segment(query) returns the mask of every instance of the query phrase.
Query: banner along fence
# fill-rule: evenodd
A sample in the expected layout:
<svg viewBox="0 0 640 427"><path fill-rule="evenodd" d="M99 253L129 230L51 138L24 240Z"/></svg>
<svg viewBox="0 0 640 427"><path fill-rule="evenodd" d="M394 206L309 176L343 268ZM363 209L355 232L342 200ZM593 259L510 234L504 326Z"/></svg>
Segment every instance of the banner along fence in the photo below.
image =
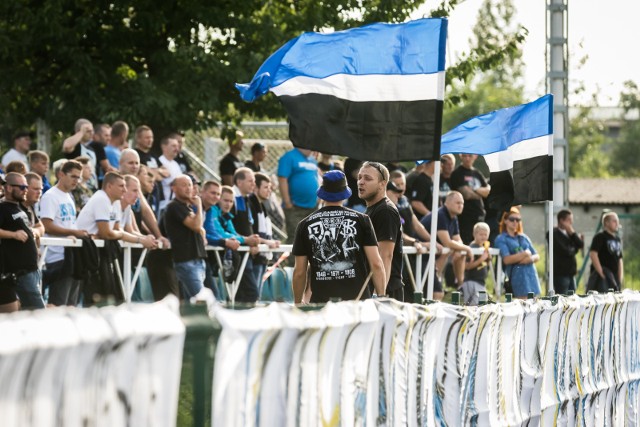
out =
<svg viewBox="0 0 640 427"><path fill-rule="evenodd" d="M175 426L185 328L178 314L178 300L174 297L170 297L159 303L148 305L125 305L92 309L59 308L0 315L0 424L8 426Z"/></svg>
<svg viewBox="0 0 640 427"><path fill-rule="evenodd" d="M406 304L387 299L334 303L300 310L288 304L276 303L248 310L230 310L215 302L209 308L209 315L177 317L177 300L170 298L158 304L81 309L63 308L0 315L0 410L3 425L36 426L176 425L178 394L186 322L193 374L192 424L198 425L249 426L311 426L560 425L640 425L638 410L640 402L640 293L626 291L614 294L564 297L467 307L438 303L428 305ZM210 392L211 414L203 406L207 388ZM205 359L214 355L213 373L209 373Z"/></svg>
<svg viewBox="0 0 640 427"><path fill-rule="evenodd" d="M317 311L301 311L282 303L246 311L233 311L214 304L209 314L223 325L215 356L212 392L212 425L239 426L353 426L518 425L530 422L536 425L640 425L637 409L640 403L640 294L627 291L618 294L560 297L556 300L533 300L466 308L447 304L413 305L387 300L332 303Z"/></svg>

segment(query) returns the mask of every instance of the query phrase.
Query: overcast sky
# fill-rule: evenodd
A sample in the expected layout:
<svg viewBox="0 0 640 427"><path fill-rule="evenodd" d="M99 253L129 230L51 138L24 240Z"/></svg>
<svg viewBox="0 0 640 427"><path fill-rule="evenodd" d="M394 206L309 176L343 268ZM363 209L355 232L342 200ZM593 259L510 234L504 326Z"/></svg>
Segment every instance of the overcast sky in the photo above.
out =
<svg viewBox="0 0 640 427"><path fill-rule="evenodd" d="M570 104L576 104L598 91L600 106L616 106L625 80L632 80L640 85L640 52L637 47L640 37L640 0L610 0L606 2L593 0L569 1L568 9L569 23L569 71L570 87L576 87L576 81L583 81L586 88L585 97L579 98L574 96L569 99ZM532 100L545 93L545 22L546 0L513 0L518 11L516 19L530 31L523 50L527 96ZM467 0L454 10L449 20L448 60L453 55L467 50L468 41L482 0ZM580 67L580 60L588 55L586 63Z"/></svg>

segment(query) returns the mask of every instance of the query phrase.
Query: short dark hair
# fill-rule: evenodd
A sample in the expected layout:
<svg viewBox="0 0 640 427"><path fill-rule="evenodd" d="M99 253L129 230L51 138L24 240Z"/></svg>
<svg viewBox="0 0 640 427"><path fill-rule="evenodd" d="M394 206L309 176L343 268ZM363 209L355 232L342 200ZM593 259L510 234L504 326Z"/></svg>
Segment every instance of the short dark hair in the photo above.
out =
<svg viewBox="0 0 640 427"><path fill-rule="evenodd" d="M255 176L255 184L256 188L259 188L261 186L262 182L266 182L264 181L271 183L271 179L265 174L258 172L254 174Z"/></svg>
<svg viewBox="0 0 640 427"><path fill-rule="evenodd" d="M221 186L221 194L230 193L230 194L234 195L234 192L232 187L226 185L222 185L224 186Z"/></svg>
<svg viewBox="0 0 640 427"><path fill-rule="evenodd" d="M559 221L564 220L569 217L572 213L570 210L566 209L561 209L557 214L557 220Z"/></svg>
<svg viewBox="0 0 640 427"><path fill-rule="evenodd" d="M115 121L111 127L111 136L114 137L114 136L118 137L125 134L129 132L129 128L126 122L122 121Z"/></svg>
<svg viewBox="0 0 640 427"><path fill-rule="evenodd" d="M27 171L26 164L23 162L19 160L15 160L8 163L5 168L5 173L17 172L18 173L22 175L24 175Z"/></svg>
<svg viewBox="0 0 640 427"><path fill-rule="evenodd" d="M212 180L206 180L202 185L203 190L207 190L209 187L214 186L219 187L222 185L216 181Z"/></svg>
<svg viewBox="0 0 640 427"><path fill-rule="evenodd" d="M111 184L119 180L124 180L124 178L120 173L111 171L112 172L107 172L104 176L102 185L102 189L105 189L108 184Z"/></svg>
<svg viewBox="0 0 640 427"><path fill-rule="evenodd" d="M79 161L75 160L68 160L61 166L60 171L61 172L65 174L66 174L73 170L78 170L82 171L83 167L83 166Z"/></svg>
<svg viewBox="0 0 640 427"><path fill-rule="evenodd" d="M42 177L36 173L32 172L28 172L28 173L24 175L27 181L27 184L30 184L32 181L37 180L42 181Z"/></svg>
<svg viewBox="0 0 640 427"><path fill-rule="evenodd" d="M259 151L263 150L265 149L265 145L259 142L257 142L253 144L251 148L251 153L252 155Z"/></svg>
<svg viewBox="0 0 640 427"><path fill-rule="evenodd" d="M36 136L35 135L34 132L32 132L22 129L24 130L19 130L15 132L13 136L13 140L14 142L19 139L21 138L28 137L32 139Z"/></svg>
<svg viewBox="0 0 640 427"><path fill-rule="evenodd" d="M160 145L163 146L164 146L168 145L170 140L176 140L177 142L177 138L173 135L175 134L170 134L161 139Z"/></svg>

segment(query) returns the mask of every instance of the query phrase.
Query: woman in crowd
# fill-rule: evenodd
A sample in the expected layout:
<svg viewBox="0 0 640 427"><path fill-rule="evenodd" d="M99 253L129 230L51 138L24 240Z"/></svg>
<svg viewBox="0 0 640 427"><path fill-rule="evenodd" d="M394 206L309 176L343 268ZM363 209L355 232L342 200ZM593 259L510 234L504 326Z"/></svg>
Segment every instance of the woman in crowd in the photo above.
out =
<svg viewBox="0 0 640 427"><path fill-rule="evenodd" d="M495 247L499 249L505 268L505 286L507 292L509 292L507 281L510 285L513 296L517 298L526 299L529 292L533 292L535 296L540 294L540 286L536 270L534 264L539 260L539 256L532 244L530 239L523 233L522 218L518 208L512 207L509 211L504 213L499 226L500 234L495 241Z"/></svg>

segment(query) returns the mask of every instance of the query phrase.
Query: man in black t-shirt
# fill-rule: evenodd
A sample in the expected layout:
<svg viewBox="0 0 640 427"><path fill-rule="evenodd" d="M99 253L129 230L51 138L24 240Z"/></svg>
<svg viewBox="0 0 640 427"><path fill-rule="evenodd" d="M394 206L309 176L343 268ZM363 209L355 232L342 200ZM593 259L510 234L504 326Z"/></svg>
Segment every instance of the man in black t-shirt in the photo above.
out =
<svg viewBox="0 0 640 427"><path fill-rule="evenodd" d="M402 277L402 248L403 242L400 216L396 207L386 196L386 189L389 178L389 173L385 166L377 162L364 162L358 174L358 193L360 198L364 200L367 206L366 213L371 219L379 245L379 252L384 264L387 282L386 292L389 296L403 302L404 297Z"/></svg>
<svg viewBox="0 0 640 427"><path fill-rule="evenodd" d="M203 210L200 196L193 196L193 188L192 179L187 175L178 175L171 187L175 197L167 206L163 219L164 228L171 243L174 267L184 295L188 299L198 294L203 287L205 276L205 260L206 256L203 233ZM191 207L195 205L195 212Z"/></svg>
<svg viewBox="0 0 640 427"><path fill-rule="evenodd" d="M573 227L573 216L571 211L567 209L561 209L557 215L557 226L553 230L553 284L556 294L566 295L570 291L576 291L575 278L577 271L576 253L584 247L584 243L580 235L576 233Z"/></svg>
<svg viewBox="0 0 640 427"><path fill-rule="evenodd" d="M29 223L29 217L19 204L26 200L28 185L25 177L15 172L6 174L4 188L4 198L0 203L0 272L3 276L13 274L16 278L13 291L17 294L23 308L44 308L44 302L40 290L40 271L37 264L38 255L33 231ZM4 299L0 305L11 304L4 297L11 294L5 287L0 292ZM0 286L9 286L2 282Z"/></svg>
<svg viewBox="0 0 640 427"><path fill-rule="evenodd" d="M592 241L589 254L591 261L591 272L587 286L588 290L596 290L600 292L606 292L610 287L619 290L622 288L624 273L623 268L623 258L621 241L617 234L619 227L619 220L617 214L613 212L609 212L602 216L603 231L596 234Z"/></svg>
<svg viewBox="0 0 640 427"><path fill-rule="evenodd" d="M317 191L317 196L325 202L322 208L303 219L297 226L292 252L295 257L295 264L293 278L294 299L296 303L306 302L321 303L337 297L343 300L365 299L371 297L367 284L367 272L369 268L375 290L378 295L384 295L386 279L382 260L378 252L376 238L371 222L367 216L342 206L343 202L351 196L344 172L337 170L325 173L322 185ZM310 300L304 299L308 268L310 264Z"/></svg>
<svg viewBox="0 0 640 427"><path fill-rule="evenodd" d="M155 181L160 181L170 176L170 172L162 165L157 157L152 154L152 148L154 139L154 135L151 128L145 125L141 125L136 128L135 133L135 143L134 150L138 153L140 164L145 165L149 168L150 172L154 174Z"/></svg>
<svg viewBox="0 0 640 427"><path fill-rule="evenodd" d="M464 244L469 244L473 239L473 227L477 222L481 222L485 220L485 212L483 200L488 197L491 188L484 177L473 165L478 156L474 154L460 154L461 165L453 171L450 180L450 189L460 192L464 199L464 209L462 213L458 218L460 226L460 236Z"/></svg>
<svg viewBox="0 0 640 427"><path fill-rule="evenodd" d="M244 167L244 163L238 158L239 153L241 152L244 145L243 139L244 135L242 131L236 131L233 137L229 137L229 152L221 159L219 168L221 180L223 185L234 186L233 179L235 173L238 168Z"/></svg>
<svg viewBox="0 0 640 427"><path fill-rule="evenodd" d="M254 172L262 172L261 164L265 159L267 155L267 149L265 145L261 143L257 142L252 145L251 150L251 156L252 156L251 160L247 160L244 165L249 168Z"/></svg>
<svg viewBox="0 0 640 427"><path fill-rule="evenodd" d="M420 219L431 212L433 197L433 176L435 163L430 161L426 161L415 168L419 173L413 178L407 191L411 206L416 216Z"/></svg>

